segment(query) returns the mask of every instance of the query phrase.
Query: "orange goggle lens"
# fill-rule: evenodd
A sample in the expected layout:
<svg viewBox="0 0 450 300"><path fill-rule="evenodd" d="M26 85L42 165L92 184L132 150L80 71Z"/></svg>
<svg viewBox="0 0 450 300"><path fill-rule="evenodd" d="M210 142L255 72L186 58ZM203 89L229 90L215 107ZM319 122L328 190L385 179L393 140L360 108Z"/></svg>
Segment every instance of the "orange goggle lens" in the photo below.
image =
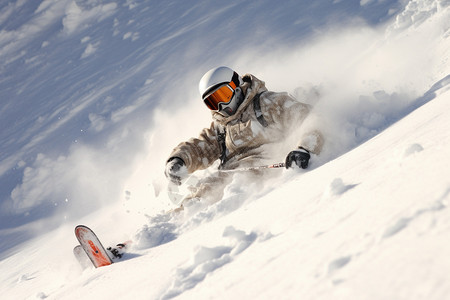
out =
<svg viewBox="0 0 450 300"><path fill-rule="evenodd" d="M205 97L204 102L210 110L218 111L219 107L220 102L221 103L225 103L225 104L229 103L233 96L236 86L233 81L228 84L226 84L220 87L213 92L207 96Z"/></svg>

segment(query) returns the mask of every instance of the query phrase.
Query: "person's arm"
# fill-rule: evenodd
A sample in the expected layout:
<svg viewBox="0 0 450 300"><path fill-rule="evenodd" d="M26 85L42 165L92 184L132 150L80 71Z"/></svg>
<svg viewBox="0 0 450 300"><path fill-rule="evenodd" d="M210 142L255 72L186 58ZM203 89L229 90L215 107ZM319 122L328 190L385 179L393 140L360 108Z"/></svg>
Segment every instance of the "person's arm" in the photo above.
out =
<svg viewBox="0 0 450 300"><path fill-rule="evenodd" d="M173 158L177 157L183 161L187 169L188 173L193 173L194 171L204 169L208 167L216 160L220 157L221 150L217 138L216 128L213 121L210 127L203 129L198 138L192 138L185 142L180 143L173 151L169 157L168 162Z"/></svg>

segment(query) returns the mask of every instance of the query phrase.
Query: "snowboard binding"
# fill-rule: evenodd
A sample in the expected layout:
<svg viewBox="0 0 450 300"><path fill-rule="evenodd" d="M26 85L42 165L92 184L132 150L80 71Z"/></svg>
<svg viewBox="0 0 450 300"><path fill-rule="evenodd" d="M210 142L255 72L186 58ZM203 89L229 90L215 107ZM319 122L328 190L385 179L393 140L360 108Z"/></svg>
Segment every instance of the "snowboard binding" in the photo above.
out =
<svg viewBox="0 0 450 300"><path fill-rule="evenodd" d="M126 246L127 245L121 243L119 244L118 244L114 247L109 247L105 250L108 250L112 255L113 256L112 259L118 259L122 258L122 257L124 253L124 249Z"/></svg>

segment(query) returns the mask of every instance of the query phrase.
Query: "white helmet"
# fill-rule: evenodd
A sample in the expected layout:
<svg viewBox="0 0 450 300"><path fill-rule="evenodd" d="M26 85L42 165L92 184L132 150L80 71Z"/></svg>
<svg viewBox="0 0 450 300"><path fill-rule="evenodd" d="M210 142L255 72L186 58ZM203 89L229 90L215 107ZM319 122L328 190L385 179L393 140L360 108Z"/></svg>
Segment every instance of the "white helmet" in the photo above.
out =
<svg viewBox="0 0 450 300"><path fill-rule="evenodd" d="M229 116L235 113L243 97L241 88L239 87L243 82L241 77L233 70L227 67L220 67L209 70L201 79L199 85L199 91L206 106L213 111L217 111L227 116Z"/></svg>

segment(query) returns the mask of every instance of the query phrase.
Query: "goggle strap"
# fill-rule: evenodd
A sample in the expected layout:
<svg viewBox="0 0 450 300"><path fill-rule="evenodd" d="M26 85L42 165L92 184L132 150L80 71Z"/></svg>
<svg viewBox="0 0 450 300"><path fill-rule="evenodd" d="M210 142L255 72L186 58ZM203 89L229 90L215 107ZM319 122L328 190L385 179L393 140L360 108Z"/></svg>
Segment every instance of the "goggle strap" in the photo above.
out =
<svg viewBox="0 0 450 300"><path fill-rule="evenodd" d="M236 72L234 72L232 77L232 81L235 85L234 89L238 86L240 85L239 76Z"/></svg>

